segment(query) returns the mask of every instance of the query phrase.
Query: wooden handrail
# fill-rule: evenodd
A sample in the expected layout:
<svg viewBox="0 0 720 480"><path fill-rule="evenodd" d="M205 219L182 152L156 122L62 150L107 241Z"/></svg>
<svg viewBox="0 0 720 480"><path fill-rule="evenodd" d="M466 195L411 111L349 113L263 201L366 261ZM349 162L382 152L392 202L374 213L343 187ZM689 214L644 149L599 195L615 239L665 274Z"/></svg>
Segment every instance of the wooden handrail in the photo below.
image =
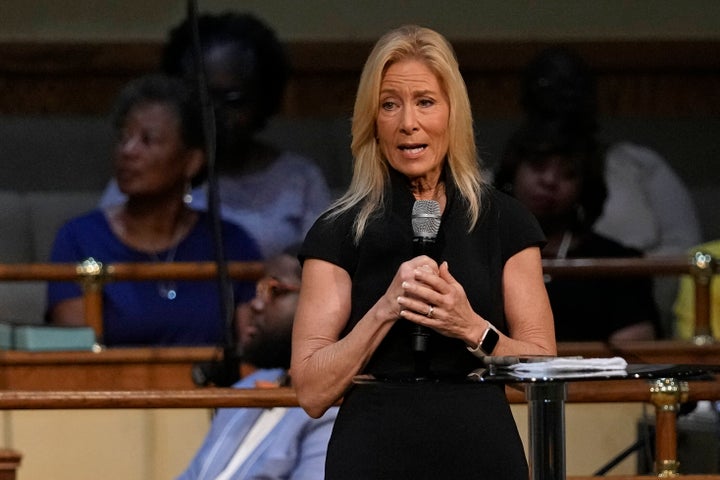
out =
<svg viewBox="0 0 720 480"><path fill-rule="evenodd" d="M692 277L695 289L695 312L694 341L699 344L710 343L714 341L714 333L720 335L720 332L712 332L711 323L712 304L711 285L714 275L720 274L720 263L708 253L697 251L689 256L645 257L637 258L588 258L566 259L543 259L543 272L555 276L560 276L586 278L600 276L639 276L688 275Z"/></svg>
<svg viewBox="0 0 720 480"><path fill-rule="evenodd" d="M176 390L125 390L79 391L62 390L48 391L0 391L0 410L86 409L124 409L223 408L251 408L296 407L298 403L294 389L290 387L266 389L241 389L217 387L207 387L198 389ZM580 403L651 402L650 383L646 380L619 380L609 381L571 382L568 386L567 402ZM720 380L688 381L687 401L714 400L720 399ZM525 396L521 390L508 386L506 390L509 402L517 404L525 403Z"/></svg>
<svg viewBox="0 0 720 480"><path fill-rule="evenodd" d="M578 277L604 275L614 276L621 275L634 275L639 276L695 274L694 256L673 256L672 257L610 258L544 259L542 263L544 272L556 276L567 276ZM217 272L215 262L171 262L165 263L141 262L139 263L114 263L104 265L103 275L107 276L106 280L124 281L131 280L194 280L213 279ZM0 263L0 281L30 281L34 280L63 281L78 280L82 264L66 263ZM229 272L233 278L240 280L253 280L259 278L263 270L263 262L238 262L230 261L228 265ZM720 273L720 268L717 261L713 259L707 262L712 273Z"/></svg>
<svg viewBox="0 0 720 480"><path fill-rule="evenodd" d="M179 280L211 280L217 276L217 265L213 262L123 263L103 264L90 259L78 264L60 263L0 264L0 281L79 281L83 286L86 324L93 327L98 338L102 338L102 285L107 282L116 281ZM714 275L720 273L720 263L705 252L697 252L690 256L646 257L642 258L601 258L543 259L543 271L549 275L584 278L598 276L626 276L691 275L695 285L695 343L710 343L713 338L711 327L711 284ZM262 262L228 262L228 273L234 280L257 280L263 273L264 266Z"/></svg>
<svg viewBox="0 0 720 480"><path fill-rule="evenodd" d="M106 282L116 281L173 280L211 280L217 277L217 265L213 262L174 262L158 263L152 262L103 264L90 258L78 264L62 263L0 264L0 281L29 281L33 280L56 281L76 281L82 284L85 324L93 328L97 339L102 339L104 330L102 288ZM265 265L261 262L228 262L228 273L232 279L252 281L259 279L263 273Z"/></svg>
<svg viewBox="0 0 720 480"><path fill-rule="evenodd" d="M631 475L609 476L578 476L573 475L567 476L567 480L656 480L659 478L666 478L655 475ZM687 475L684 474L680 475L671 475L680 480L720 480L720 475L716 474L689 474Z"/></svg>
<svg viewBox="0 0 720 480"><path fill-rule="evenodd" d="M542 259L543 272L555 276L582 277L629 275L638 276L673 275L693 274L693 266L692 259L685 256L669 256L665 257L615 258L582 258L560 259Z"/></svg>
<svg viewBox="0 0 720 480"><path fill-rule="evenodd" d="M269 407L298 405L293 389L287 388L269 390L214 388L188 390L75 391L0 391L0 409L167 408ZM87 317L98 333L102 331L101 313L102 303L101 286L106 282L174 279L179 280L210 280L216 277L217 266L212 262L138 263L117 263L103 266L93 261L88 261L81 264L0 264L0 281L79 281L84 287ZM719 263L708 255L698 253L690 257L641 258L635 259L571 259L542 261L544 272L556 276L588 277L601 275L619 276L691 275L695 281L697 333L710 333L710 284L714 274L720 273ZM568 402L652 402L647 381L626 380L615 382L577 382L568 385ZM683 401L712 400L720 399L720 382L693 382ZM264 266L261 262L230 262L227 267L231 277L238 280L256 280L263 274ZM658 435L658 452L667 457L674 457L675 447L667 438L674 437L674 416L667 414L657 426L673 433ZM597 348L600 355L623 353L622 345L600 344ZM525 402L524 393L509 386L506 390L509 401L515 403ZM583 344L577 348L587 353L588 344ZM563 355L573 350L571 345L567 344ZM642 353L635 347L629 357ZM656 407L656 416L661 414L662 409ZM666 423L672 423L672 428L663 428ZM92 321L92 311L97 317Z"/></svg>
<svg viewBox="0 0 720 480"><path fill-rule="evenodd" d="M100 409L211 408L227 407L232 408L246 407L251 408L294 407L298 405L294 389L287 387L268 389L250 389L216 388L208 388L181 390L70 391L0 391L0 410L74 409Z"/></svg>
<svg viewBox="0 0 720 480"><path fill-rule="evenodd" d="M217 276L217 265L213 262L171 262L167 263L141 262L139 263L114 263L99 267L98 274L103 281L116 281L173 280L211 280ZM82 275L87 274L83 270L83 264L65 263L6 263L0 265L0 281L79 281ZM261 277L265 265L261 262L228 262L228 272L231 277L237 280L256 280Z"/></svg>
<svg viewBox="0 0 720 480"><path fill-rule="evenodd" d="M73 409L91 409L218 408L222 407L243 408L297 407L298 403L294 389L289 386L272 389L207 388L187 390L101 391L0 391L0 410ZM675 411L683 401L714 400L720 398L720 381L710 381L682 382L683 396L670 397L663 391L658 399L657 384L646 380L633 380L573 382L568 385L567 402L612 402L623 401L647 402L655 404L656 426L656 470L672 476L677 473L676 446L676 428ZM515 403L525 402L525 397L518 397L519 391L508 385L507 389L509 401Z"/></svg>

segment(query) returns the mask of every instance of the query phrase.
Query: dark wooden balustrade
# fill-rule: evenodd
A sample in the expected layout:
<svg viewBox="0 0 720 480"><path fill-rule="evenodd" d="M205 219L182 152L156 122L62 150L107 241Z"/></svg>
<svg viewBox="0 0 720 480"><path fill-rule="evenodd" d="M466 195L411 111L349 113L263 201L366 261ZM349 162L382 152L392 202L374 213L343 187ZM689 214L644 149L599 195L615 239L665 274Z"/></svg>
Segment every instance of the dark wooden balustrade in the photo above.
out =
<svg viewBox="0 0 720 480"><path fill-rule="evenodd" d="M297 400L291 387L269 390L218 388L157 389L149 386L158 378L151 374L149 382L139 389L83 389L81 385L68 386L64 389L53 390L46 383L43 389L20 389L0 390L0 410L130 408L196 408L297 406ZM113 281L171 279L182 280L212 280L218 273L213 262L150 264L114 264L104 265L89 260L80 264L0 264L0 281L79 281L85 288L87 322L102 335L102 284ZM696 282L696 333L710 336L710 286L713 275L719 272L717 261L708 256L690 257L623 259L587 259L547 260L543 262L544 271L555 276L626 276L691 275ZM705 365L720 365L720 344L709 342L698 343L672 340L647 342L610 343L598 342L559 343L558 355L593 357L621 356L631 363L683 363ZM653 402L650 382L643 380L575 382L568 385L568 402L577 403L616 402ZM661 457L658 462L674 462L676 434L674 415L663 415L663 408L656 408L657 425L656 450ZM720 400L720 380L689 381L682 401ZM263 274L263 265L259 262L230 262L227 269L231 277L240 280L256 280ZM22 352L6 352L0 363L14 364L16 373L24 368L33 369L31 358L39 358ZM507 398L514 403L522 403L526 400L522 390L507 386ZM117 349L98 352L98 359L112 355L127 356L132 350ZM77 352L86 356L86 367L93 363L93 352ZM690 479L716 479L720 476L686 476ZM209 350L200 353L200 359L217 354ZM613 477L619 480L653 477ZM153 363L149 357L140 363ZM7 389L10 377L4 377ZM578 480L590 477L570 477ZM20 381L17 375L12 381ZM84 379L91 385L93 380Z"/></svg>
<svg viewBox="0 0 720 480"><path fill-rule="evenodd" d="M86 323L94 328L98 337L102 338L102 285L107 282L117 281L166 280L211 280L217 275L217 266L212 262L127 263L102 264L89 259L79 264L0 264L0 281L79 281L84 287ZM561 259L543 260L543 271L554 276L571 276L579 278L595 276L666 276L691 275L695 282L696 338L707 342L712 336L710 316L712 299L710 286L714 275L720 272L719 262L708 255L697 253L689 257L684 256L645 258ZM228 262L228 275L237 280L256 280L263 274L262 262Z"/></svg>

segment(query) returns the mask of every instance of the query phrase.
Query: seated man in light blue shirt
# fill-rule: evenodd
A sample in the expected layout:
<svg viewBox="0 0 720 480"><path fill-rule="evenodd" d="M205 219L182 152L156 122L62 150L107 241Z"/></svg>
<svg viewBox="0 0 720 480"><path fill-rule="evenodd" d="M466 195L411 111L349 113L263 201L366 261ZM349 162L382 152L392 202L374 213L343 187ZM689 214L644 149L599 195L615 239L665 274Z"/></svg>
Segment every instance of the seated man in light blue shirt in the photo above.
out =
<svg viewBox="0 0 720 480"><path fill-rule="evenodd" d="M320 419L312 419L300 407L282 408L267 409L253 408L224 408L219 410L203 443L185 472L177 480L240 480L263 479L322 480L324 476L325 453L338 407L331 409ZM268 260L266 267L266 276L258 282L255 298L240 307L237 324L239 341L243 347L243 360L258 369L235 384L235 388L268 388L290 384L287 370L289 366L292 324L300 283L300 266L295 256L285 253Z"/></svg>

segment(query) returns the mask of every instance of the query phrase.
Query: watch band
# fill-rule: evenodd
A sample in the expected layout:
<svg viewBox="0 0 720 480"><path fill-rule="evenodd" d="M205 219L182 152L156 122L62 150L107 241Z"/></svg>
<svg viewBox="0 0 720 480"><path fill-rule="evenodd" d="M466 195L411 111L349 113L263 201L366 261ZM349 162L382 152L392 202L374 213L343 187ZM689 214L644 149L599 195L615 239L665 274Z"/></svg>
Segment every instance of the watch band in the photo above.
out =
<svg viewBox="0 0 720 480"><path fill-rule="evenodd" d="M499 340L499 334L493 325L488 322L488 327L483 334L476 348L466 347L469 352L478 357L486 356L492 354Z"/></svg>

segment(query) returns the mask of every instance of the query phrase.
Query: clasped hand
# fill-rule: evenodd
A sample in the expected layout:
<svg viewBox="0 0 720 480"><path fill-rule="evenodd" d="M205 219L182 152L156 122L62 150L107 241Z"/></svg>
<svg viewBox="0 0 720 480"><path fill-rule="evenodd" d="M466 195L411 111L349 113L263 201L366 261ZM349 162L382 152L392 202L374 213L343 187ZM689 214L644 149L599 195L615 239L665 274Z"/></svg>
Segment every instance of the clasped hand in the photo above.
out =
<svg viewBox="0 0 720 480"><path fill-rule="evenodd" d="M445 336L466 340L470 338L472 327L479 324L482 320L472 309L464 289L450 273L447 261L438 266L436 262L427 256L419 256L401 264L387 292L392 297L396 298L399 317L432 329Z"/></svg>

